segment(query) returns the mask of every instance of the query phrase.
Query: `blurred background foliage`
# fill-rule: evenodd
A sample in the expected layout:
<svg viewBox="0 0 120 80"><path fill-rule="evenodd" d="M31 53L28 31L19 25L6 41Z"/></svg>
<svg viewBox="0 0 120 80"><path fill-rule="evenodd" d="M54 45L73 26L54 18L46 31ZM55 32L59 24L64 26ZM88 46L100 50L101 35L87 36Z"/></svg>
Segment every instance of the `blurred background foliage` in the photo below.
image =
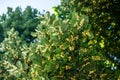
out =
<svg viewBox="0 0 120 80"><path fill-rule="evenodd" d="M116 0L111 1L105 0L61 0L61 5L53 7L54 13L50 15L49 11L44 14L39 14L38 10L34 9L29 6L23 11L19 6L13 12L12 8L8 7L8 13L0 15L0 42L1 40L0 47L0 79L3 80L60 80L119 80L120 78L120 41L119 36L120 38L120 31L119 24L120 17L119 15L120 11L119 7L120 1Z"/></svg>

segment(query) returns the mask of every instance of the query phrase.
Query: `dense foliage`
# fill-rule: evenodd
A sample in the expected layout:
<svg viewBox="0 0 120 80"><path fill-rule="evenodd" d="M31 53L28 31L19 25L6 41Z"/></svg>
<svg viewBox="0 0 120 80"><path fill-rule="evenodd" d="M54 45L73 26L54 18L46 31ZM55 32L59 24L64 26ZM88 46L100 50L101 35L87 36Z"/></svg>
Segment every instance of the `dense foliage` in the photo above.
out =
<svg viewBox="0 0 120 80"><path fill-rule="evenodd" d="M40 14L38 16L38 12L36 9L32 9L29 5L22 13L21 8L17 7L15 11L12 11L12 8L8 8L7 14L3 14L0 18L0 42L1 40L0 49L0 79L3 80L60 80L120 80L120 70L119 66L120 66L119 52L120 48L119 49L120 42L119 35L120 37L119 22L120 17L118 16L119 10L119 1L117 0L112 1L102 0L61 0L61 5L54 7L54 15L47 12L44 15Z"/></svg>
<svg viewBox="0 0 120 80"><path fill-rule="evenodd" d="M92 26L92 31L95 36L95 40L99 41L95 44L99 44L101 40L102 41L104 42L104 48L100 49L101 48L98 48L100 52L104 54L105 57L106 55L106 58L110 60L118 66L120 66L120 58L119 60L113 59L115 58L110 56L116 56L118 59L120 56L120 47L119 49L120 43L120 22L119 24L120 18L119 14L120 12L120 1L118 0L109 0L111 1L107 0L61 0L61 5L54 9L56 10L54 11L58 12L59 17L66 18L68 18L70 14L69 13L73 11L75 11L81 14L83 14L87 16L89 16L89 22Z"/></svg>
<svg viewBox="0 0 120 80"><path fill-rule="evenodd" d="M17 31L19 32L19 36L23 39L22 40L29 42L30 42L35 39L31 36L31 32L34 32L35 30L35 29L39 23L40 22L38 18L37 19L38 11L37 9L33 9L29 6L28 5L24 11L21 11L23 10L19 7L17 7L14 12L12 9L13 8L8 7L7 9L8 9L7 13L2 15L0 19L1 21L1 28L3 32L1 35L2 39L1 37L0 40L1 42L6 36L7 38L7 31L8 31L12 28L14 28L16 32Z"/></svg>

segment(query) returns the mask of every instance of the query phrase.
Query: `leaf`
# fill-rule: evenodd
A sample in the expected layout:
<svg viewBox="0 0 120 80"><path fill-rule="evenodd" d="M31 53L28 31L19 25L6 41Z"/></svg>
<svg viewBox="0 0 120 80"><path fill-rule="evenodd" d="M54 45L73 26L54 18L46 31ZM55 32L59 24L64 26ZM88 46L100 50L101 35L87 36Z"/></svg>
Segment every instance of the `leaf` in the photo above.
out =
<svg viewBox="0 0 120 80"><path fill-rule="evenodd" d="M55 15L58 15L58 13L54 7L51 9L53 11Z"/></svg>
<svg viewBox="0 0 120 80"><path fill-rule="evenodd" d="M89 32L89 36L88 34L89 39L93 39L94 38L94 34L91 32Z"/></svg>
<svg viewBox="0 0 120 80"><path fill-rule="evenodd" d="M22 65L21 61L17 61L16 66L20 68L22 71Z"/></svg>
<svg viewBox="0 0 120 80"><path fill-rule="evenodd" d="M54 61L50 60L49 60L45 66L44 70L45 68L45 71L50 72L54 70L55 69L54 66L55 68Z"/></svg>
<svg viewBox="0 0 120 80"><path fill-rule="evenodd" d="M100 56L92 56L92 59L95 60L101 60Z"/></svg>
<svg viewBox="0 0 120 80"><path fill-rule="evenodd" d="M56 54L56 56L54 56L58 59L61 59L61 54Z"/></svg>
<svg viewBox="0 0 120 80"><path fill-rule="evenodd" d="M79 26L80 25L77 29L79 30L83 25L85 20L85 19L83 18L80 22Z"/></svg>
<svg viewBox="0 0 120 80"><path fill-rule="evenodd" d="M44 58L45 56L48 60L51 59L51 57L50 59L51 54L46 52L45 54L44 52Z"/></svg>
<svg viewBox="0 0 120 80"><path fill-rule="evenodd" d="M104 48L105 44L104 46L104 41L102 39L101 42L99 44L101 48Z"/></svg>
<svg viewBox="0 0 120 80"><path fill-rule="evenodd" d="M77 20L77 13L75 12L70 13L72 14L72 20L71 18L70 22L73 26L76 22Z"/></svg>
<svg viewBox="0 0 120 80"><path fill-rule="evenodd" d="M69 50L72 51L74 50L74 46L69 46Z"/></svg>
<svg viewBox="0 0 120 80"><path fill-rule="evenodd" d="M57 32L52 34L54 36L58 36L60 34Z"/></svg>

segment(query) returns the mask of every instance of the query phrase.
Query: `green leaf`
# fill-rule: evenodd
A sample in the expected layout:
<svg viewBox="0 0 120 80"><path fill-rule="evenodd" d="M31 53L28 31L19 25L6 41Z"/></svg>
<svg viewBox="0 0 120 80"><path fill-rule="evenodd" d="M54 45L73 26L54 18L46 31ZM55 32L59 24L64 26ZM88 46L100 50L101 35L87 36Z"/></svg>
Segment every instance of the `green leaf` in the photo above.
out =
<svg viewBox="0 0 120 80"><path fill-rule="evenodd" d="M24 65L20 62L22 61L17 61L16 66L20 68L22 71L22 67Z"/></svg>

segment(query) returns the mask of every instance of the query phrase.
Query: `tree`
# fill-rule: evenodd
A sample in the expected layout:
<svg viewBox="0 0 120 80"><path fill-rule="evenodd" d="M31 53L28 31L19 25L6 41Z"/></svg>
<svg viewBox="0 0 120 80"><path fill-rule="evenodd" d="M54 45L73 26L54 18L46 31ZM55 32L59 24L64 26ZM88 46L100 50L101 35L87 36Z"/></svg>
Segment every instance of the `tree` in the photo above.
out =
<svg viewBox="0 0 120 80"><path fill-rule="evenodd" d="M0 40L1 41L0 48L0 79L8 79L8 78L12 80L17 79L22 79L27 78L28 80L31 76L30 68L31 64L31 61L29 57L28 56L29 51L28 44L29 46L31 41L32 43L34 39L31 35L31 33L35 31L35 27L36 28L38 23L40 22L37 17L38 12L37 9L32 9L29 5L24 11L23 13L22 10L20 7L18 7L13 12L12 8L8 7L8 9L7 13L0 16L0 28L1 26L0 37L1 37ZM25 18L28 17L30 18ZM29 73L30 71L30 75Z"/></svg>
<svg viewBox="0 0 120 80"><path fill-rule="evenodd" d="M59 16L60 17L64 17L64 18L68 16L70 12L75 11L81 14L83 14L89 16L90 24L92 25L92 29L95 36L95 40L97 41L96 45L99 44L101 48L101 49L98 47L99 50L98 51L105 55L107 60L108 59L110 60L118 66L119 69L120 62L119 64L120 59L118 59L120 55L119 52L120 54L120 50L119 46L120 42L119 36L120 38L120 31L119 24L120 26L119 19L120 21L120 16L118 16L120 12L120 6L119 8L120 1L118 0L111 1L105 0L101 1L95 0L70 0L72 1L68 0L61 0L61 5L55 8L55 11L58 12ZM102 40L104 44L102 45L105 47L102 47L100 43ZM115 56L116 58L117 56L117 60L114 60ZM110 57L110 56L114 56L114 57Z"/></svg>
<svg viewBox="0 0 120 80"><path fill-rule="evenodd" d="M0 43L2 41L4 37L3 36L3 29L0 24Z"/></svg>
<svg viewBox="0 0 120 80"><path fill-rule="evenodd" d="M23 33L22 37L24 38L29 42L33 41L35 39L31 36L31 32L34 32L36 27L37 27L38 23L40 23L39 19L37 18L38 16L37 17L38 11L37 9L33 9L29 6L27 6L23 13L23 25L24 23L23 27L23 31L22 35Z"/></svg>
<svg viewBox="0 0 120 80"><path fill-rule="evenodd" d="M22 79L30 79L31 76L29 72L30 72L31 64L31 59L30 57L32 56L29 56L33 54L28 52L30 52L30 49L28 48L27 43L26 43L23 41L22 40L18 35L19 35L18 32L14 30L14 28L11 29L11 30L7 32L8 37L6 37L0 45L0 79L3 80L7 79L11 80Z"/></svg>
<svg viewBox="0 0 120 80"><path fill-rule="evenodd" d="M101 1L93 0L81 0L83 1L75 0L61 0L61 5L54 7L54 11L55 10L57 14L52 14L51 16L49 12L47 12L43 15L39 15L38 17L40 22L34 31L31 33L33 38L35 38L31 43L27 43L23 41L23 37L19 36L19 30L18 33L13 28L9 30L11 31L7 33L7 35L1 44L0 48L0 52L1 62L0 69L1 73L0 78L5 79L9 78L10 79L18 79L22 80L26 79L39 80L90 80L115 80L120 79L120 74L119 63L115 62L114 62L115 57L118 61L118 58L117 59L113 53L113 56L110 52L114 51L119 52L119 47L119 41L116 41L115 43L118 43L118 45L112 46L110 45L114 43L115 42L112 43L111 42L115 36L119 33L119 27L118 29L119 23L117 22L119 18L119 17L112 16L115 15L108 10L110 10L110 6L112 5L116 7L115 11L119 12L119 7L116 5L120 2L116 0L115 1L115 2L105 0ZM27 10L23 12L24 17L22 17L23 22L24 21L28 21L24 23L26 24L30 21L27 20L31 20L31 16L37 17L37 15L32 15L32 11L31 7L26 7ZM2 16L2 22L5 22L7 20L6 16ZM9 11L9 15L10 15L15 12L13 12L10 8ZM29 27L24 25L24 29L28 28ZM31 21L30 22L31 23L35 23L37 22ZM33 12L35 13L38 11L34 10ZM119 54L116 54L116 56L119 57ZM114 33L112 35L111 31L113 31ZM114 32L115 31L117 31L117 33ZM25 36L26 34L22 35ZM113 48L116 47L116 49ZM112 4L117 4L115 5ZM10 63L11 65L8 64Z"/></svg>
<svg viewBox="0 0 120 80"><path fill-rule="evenodd" d="M37 48L37 53L38 53L44 57L39 60L41 60L41 64L42 66L40 67L42 71L40 75L44 77L46 79L52 79L54 80L59 79L63 80L70 79L68 80L85 79L95 79L93 80L100 79L118 79L119 75L119 74L116 73L120 71L118 70L113 70L110 68L115 68L114 64L108 61L106 61L106 57L100 52L96 52L99 45L92 46L96 43L96 40L94 40L94 36L91 29L93 28L89 22L89 20L88 16L81 14L75 11L74 11L68 14L66 19L65 17L64 19L53 14L51 17L48 11L44 17L39 17L44 19L43 20L36 30L36 33L34 34L33 35L38 38L37 39L36 45L37 44L36 50ZM113 71L113 75L112 73Z"/></svg>
<svg viewBox="0 0 120 80"><path fill-rule="evenodd" d="M19 32L19 36L22 37L23 40L29 42L33 41L35 39L31 36L31 32L34 32L36 27L37 27L38 23L40 22L37 17L38 11L37 9L33 9L29 6L27 6L25 10L22 12L22 9L19 7L16 8L14 12L12 9L13 8L8 7L8 9L7 14L3 14L1 17L1 24L0 22L2 29L3 27L3 32L4 32L3 36L6 37L7 37L7 35L6 31L8 31L12 28L14 27L15 31L18 31Z"/></svg>

